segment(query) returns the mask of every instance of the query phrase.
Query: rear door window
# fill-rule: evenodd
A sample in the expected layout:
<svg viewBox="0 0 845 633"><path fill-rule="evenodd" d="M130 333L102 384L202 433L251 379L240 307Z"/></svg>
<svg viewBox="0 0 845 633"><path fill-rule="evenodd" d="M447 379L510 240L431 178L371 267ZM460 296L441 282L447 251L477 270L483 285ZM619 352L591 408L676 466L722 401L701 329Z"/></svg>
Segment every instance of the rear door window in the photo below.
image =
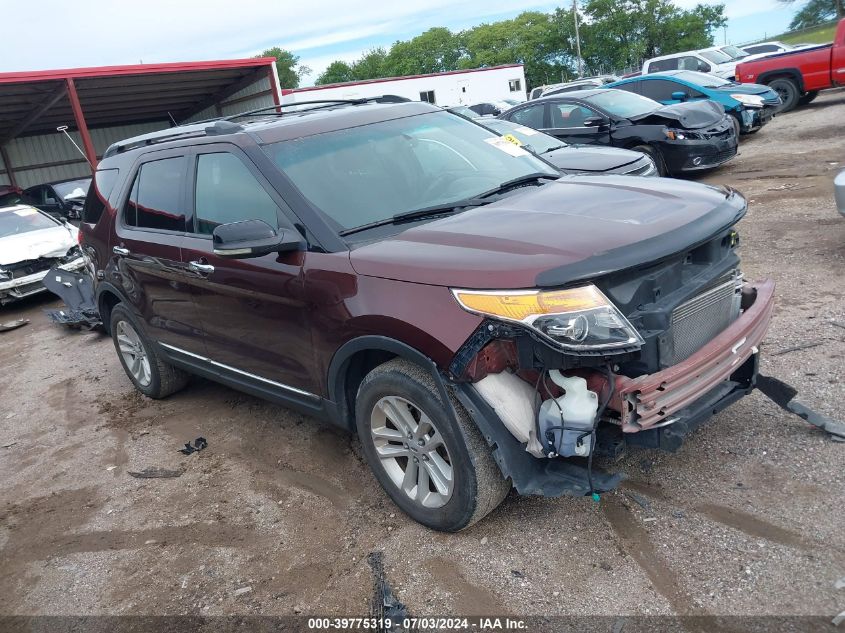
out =
<svg viewBox="0 0 845 633"><path fill-rule="evenodd" d="M544 127L544 120L545 104L538 104L521 109L511 114L508 119L516 123L535 129L539 129Z"/></svg>
<svg viewBox="0 0 845 633"><path fill-rule="evenodd" d="M656 60L649 63L648 70L649 73L665 71L678 69L679 65L679 58L667 58L669 59Z"/></svg>
<svg viewBox="0 0 845 633"><path fill-rule="evenodd" d="M197 169L195 191L195 229L197 233L211 235L216 227L222 224L257 219L264 221L274 229L279 229L279 208L261 184L239 157L227 152L218 153L200 154L197 158Z"/></svg>
<svg viewBox="0 0 845 633"><path fill-rule="evenodd" d="M672 100L672 92L689 92L686 86L680 85L664 79L641 80L641 87L639 94L657 101L668 101Z"/></svg>
<svg viewBox="0 0 845 633"><path fill-rule="evenodd" d="M141 229L151 229L181 232L185 231L184 191L183 186L186 178L187 158L183 156L150 161L142 164L137 173L128 199L124 207L124 224Z"/></svg>

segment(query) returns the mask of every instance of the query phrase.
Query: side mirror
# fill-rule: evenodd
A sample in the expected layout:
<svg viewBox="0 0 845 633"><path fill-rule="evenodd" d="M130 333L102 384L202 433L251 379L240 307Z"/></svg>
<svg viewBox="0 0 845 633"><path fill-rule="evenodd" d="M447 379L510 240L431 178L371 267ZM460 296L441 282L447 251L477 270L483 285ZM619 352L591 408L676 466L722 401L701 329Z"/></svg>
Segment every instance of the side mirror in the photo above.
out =
<svg viewBox="0 0 845 633"><path fill-rule="evenodd" d="M281 229L277 231L264 221L255 219L223 224L216 227L213 232L213 251L215 255L225 258L235 258L239 259L256 257L276 252L288 252L304 249L304 241L299 233L291 229Z"/></svg>
<svg viewBox="0 0 845 633"><path fill-rule="evenodd" d="M674 100L681 101L685 101L688 97L687 93L682 91L671 92L671 98Z"/></svg>
<svg viewBox="0 0 845 633"><path fill-rule="evenodd" d="M595 116L597 117L590 117L584 120L583 125L586 127L594 127L598 128L605 124L605 119L601 117Z"/></svg>

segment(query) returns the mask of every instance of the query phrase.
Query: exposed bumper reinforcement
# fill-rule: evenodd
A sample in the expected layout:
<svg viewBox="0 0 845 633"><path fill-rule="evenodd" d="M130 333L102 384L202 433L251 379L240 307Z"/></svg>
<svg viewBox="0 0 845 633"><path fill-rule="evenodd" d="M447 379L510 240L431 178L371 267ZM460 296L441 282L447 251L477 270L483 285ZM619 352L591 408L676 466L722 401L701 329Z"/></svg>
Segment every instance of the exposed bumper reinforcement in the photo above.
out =
<svg viewBox="0 0 845 633"><path fill-rule="evenodd" d="M739 318L710 342L685 360L662 371L634 378L617 377L616 392L611 407L620 412L622 429L626 433L635 433L649 429L705 398L721 385L731 393L727 380L755 354L768 329L774 305L774 282L767 280L746 288L746 298L750 303Z"/></svg>

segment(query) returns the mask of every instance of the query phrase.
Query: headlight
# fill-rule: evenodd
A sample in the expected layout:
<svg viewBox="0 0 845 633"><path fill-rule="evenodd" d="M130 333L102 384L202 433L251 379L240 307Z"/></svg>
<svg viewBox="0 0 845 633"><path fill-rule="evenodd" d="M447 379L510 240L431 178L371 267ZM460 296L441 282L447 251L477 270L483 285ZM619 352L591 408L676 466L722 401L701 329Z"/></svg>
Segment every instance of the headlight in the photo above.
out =
<svg viewBox="0 0 845 633"><path fill-rule="evenodd" d="M667 129L664 132L665 136L671 140L685 140L689 139L692 140L699 139L698 134L686 131L683 131Z"/></svg>
<svg viewBox="0 0 845 633"><path fill-rule="evenodd" d="M732 98L749 107L763 107L763 99L760 95L737 94L730 94Z"/></svg>
<svg viewBox="0 0 845 633"><path fill-rule="evenodd" d="M628 321L597 287L591 284L575 288L553 291L476 291L455 289L451 290L459 303L467 311L525 325L560 347L569 350L591 350L610 349L644 344L643 339Z"/></svg>
<svg viewBox="0 0 845 633"><path fill-rule="evenodd" d="M82 256L82 252L79 246L77 245L72 247L66 252L65 256L61 258L63 262L69 262L74 260Z"/></svg>

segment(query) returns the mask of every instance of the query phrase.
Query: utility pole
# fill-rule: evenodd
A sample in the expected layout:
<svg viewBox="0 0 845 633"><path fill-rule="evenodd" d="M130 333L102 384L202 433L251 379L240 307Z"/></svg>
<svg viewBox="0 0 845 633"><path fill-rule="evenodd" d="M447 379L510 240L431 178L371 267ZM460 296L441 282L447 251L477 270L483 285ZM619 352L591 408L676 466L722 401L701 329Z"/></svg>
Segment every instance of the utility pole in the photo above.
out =
<svg viewBox="0 0 845 633"><path fill-rule="evenodd" d="M583 75L583 64L581 55L581 51L578 19L577 10L577 0L573 0L573 13L575 28L578 70L578 76L580 79Z"/></svg>

